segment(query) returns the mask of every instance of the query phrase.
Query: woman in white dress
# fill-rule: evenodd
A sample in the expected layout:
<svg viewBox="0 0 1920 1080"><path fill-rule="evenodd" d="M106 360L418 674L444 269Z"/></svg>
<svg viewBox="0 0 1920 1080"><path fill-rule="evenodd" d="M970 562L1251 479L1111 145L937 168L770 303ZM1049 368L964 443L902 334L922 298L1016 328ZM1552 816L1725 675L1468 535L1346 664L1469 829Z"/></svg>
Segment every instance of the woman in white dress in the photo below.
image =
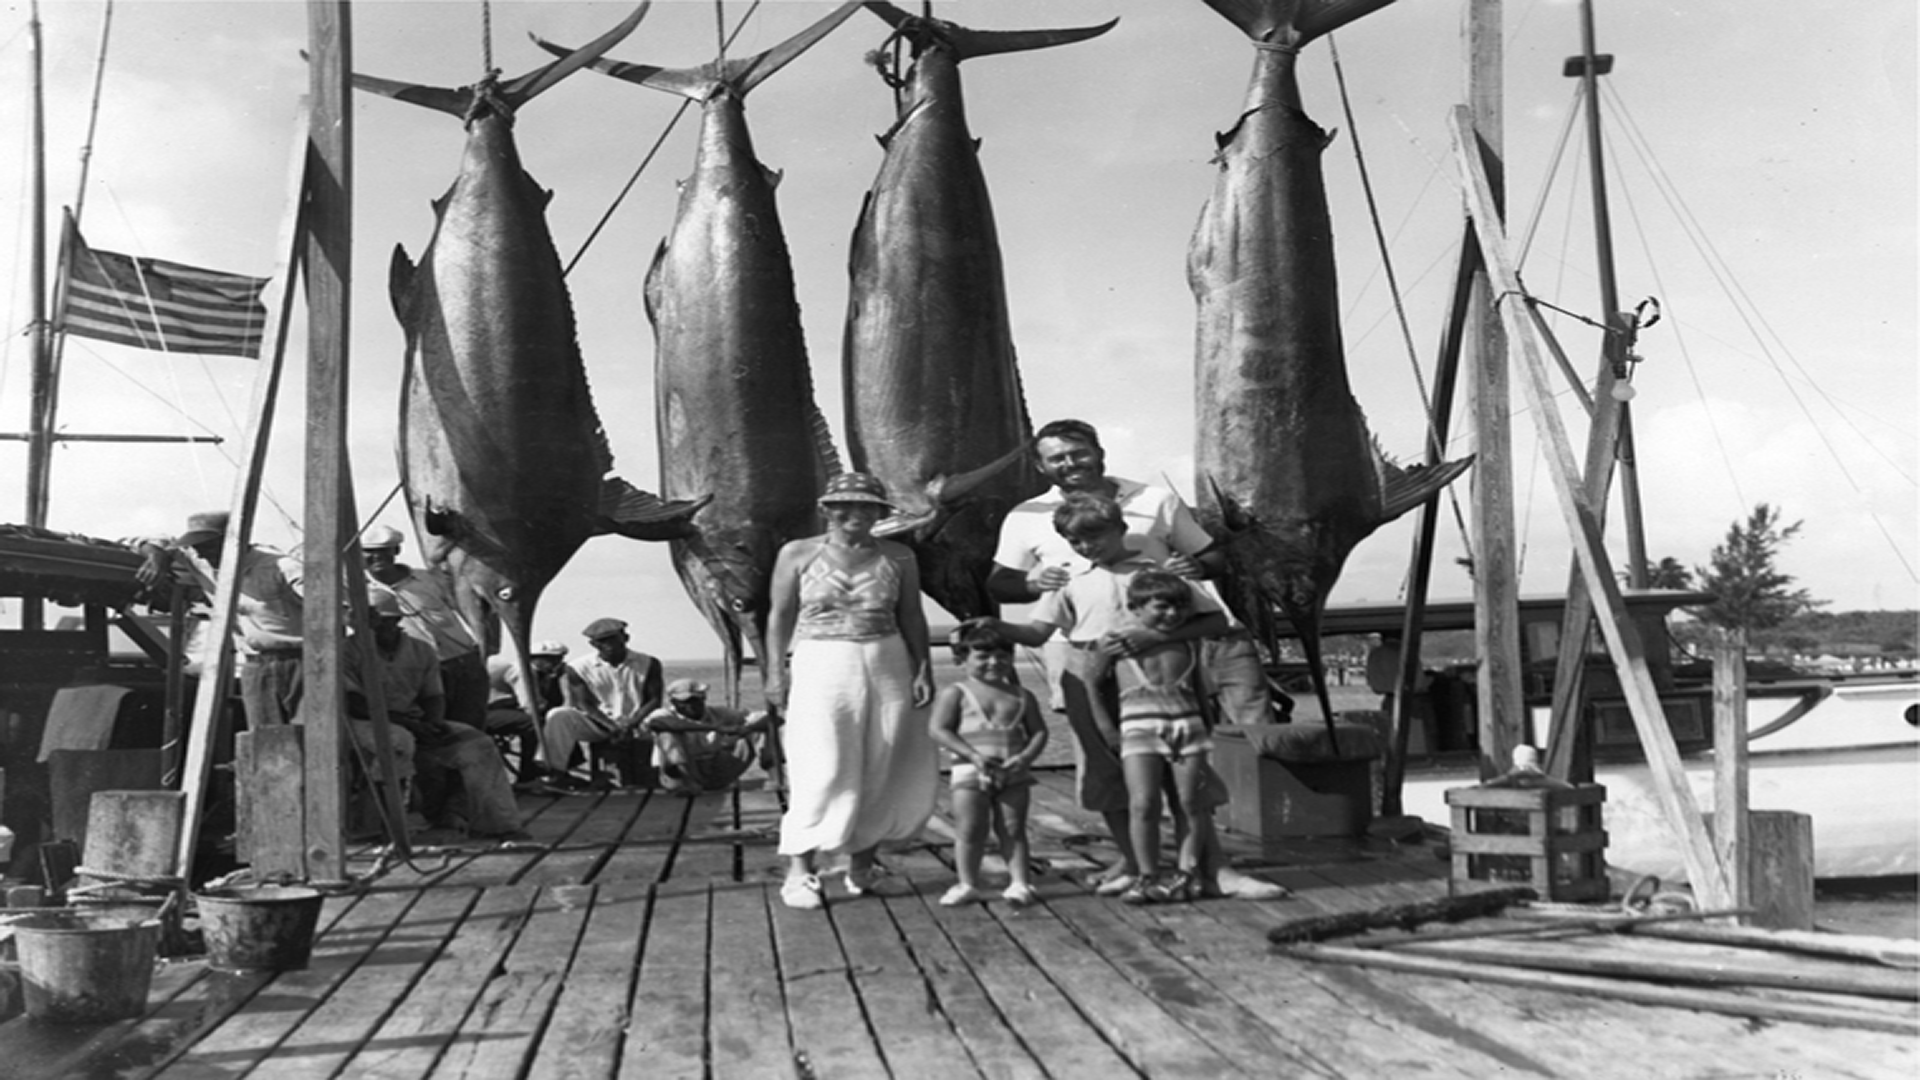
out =
<svg viewBox="0 0 1920 1080"><path fill-rule="evenodd" d="M856 896L870 888L878 844L916 837L934 808L938 784L937 759L924 714L933 692L927 631L914 555L906 546L874 536L874 524L893 509L883 484L867 474L845 472L831 479L818 501L828 525L825 535L788 542L780 551L773 573L765 690L768 709L783 714L790 796L777 850L789 863L781 900L792 908L819 909L824 903L815 860L825 855L847 856L847 890Z"/></svg>

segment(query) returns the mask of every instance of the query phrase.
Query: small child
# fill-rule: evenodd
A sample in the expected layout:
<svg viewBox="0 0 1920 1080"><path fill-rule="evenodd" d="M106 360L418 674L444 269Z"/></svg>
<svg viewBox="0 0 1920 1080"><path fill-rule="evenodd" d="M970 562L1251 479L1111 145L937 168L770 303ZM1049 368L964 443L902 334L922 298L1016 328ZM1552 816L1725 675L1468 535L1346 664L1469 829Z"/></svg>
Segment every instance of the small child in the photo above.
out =
<svg viewBox="0 0 1920 1080"><path fill-rule="evenodd" d="M1033 902L1025 822L1033 779L1028 769L1047 744L1048 731L1036 698L1015 681L1013 643L991 627L970 623L955 630L950 640L957 661L964 666L965 680L942 689L933 702L930 723L931 737L955 756L951 774L952 806L957 825L955 857L959 881L939 899L943 906L961 906L983 899L977 880L990 822L996 820L1012 881L1002 895L1011 904L1022 907Z"/></svg>
<svg viewBox="0 0 1920 1080"><path fill-rule="evenodd" d="M1117 684L1120 755L1128 795L1131 841L1141 874L1120 897L1124 903L1139 904L1192 899L1198 881L1208 880L1210 869L1203 863L1213 844L1211 807L1200 807L1199 797L1212 745L1199 678L1201 653L1197 642L1167 639L1118 658L1103 651L1090 679L1097 685L1109 678ZM1126 585L1126 607L1139 626L1163 636L1187 623L1194 610L1194 591L1183 579L1164 571L1150 570L1134 574ZM1160 838L1163 777L1172 773L1177 813L1184 811L1186 828L1179 864L1194 869L1160 873ZM1114 729L1105 693L1095 692L1090 702L1102 730Z"/></svg>

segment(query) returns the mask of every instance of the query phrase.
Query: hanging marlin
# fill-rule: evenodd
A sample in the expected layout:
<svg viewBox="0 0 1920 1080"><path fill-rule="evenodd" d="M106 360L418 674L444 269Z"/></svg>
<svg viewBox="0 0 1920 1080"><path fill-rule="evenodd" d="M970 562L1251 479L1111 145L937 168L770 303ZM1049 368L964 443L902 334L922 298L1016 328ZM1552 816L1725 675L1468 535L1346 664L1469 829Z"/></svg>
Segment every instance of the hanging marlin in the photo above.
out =
<svg viewBox="0 0 1920 1080"><path fill-rule="evenodd" d="M843 399L853 465L885 481L898 509L877 531L912 544L924 590L957 619L992 614L998 609L984 588L1001 522L1012 507L1046 489L1045 480L1032 468L1011 467L1023 457L1031 432L1011 333L1001 256L977 144L966 123L958 65L969 58L1077 42L1103 34L1115 24L1065 30L986 32L914 15L879 0L866 5L895 28L892 40L909 44L914 62L903 80L882 72L897 88L897 121L881 141L886 153L855 229L850 257L851 289L843 351Z"/></svg>
<svg viewBox="0 0 1920 1080"><path fill-rule="evenodd" d="M499 614L523 667L521 687L537 686L526 667L534 609L544 589L588 537L607 531L653 541L683 534L702 501L666 502L611 476L611 453L593 405L577 340L570 298L544 217L550 195L523 170L512 134L517 110L631 32L648 10L644 3L620 25L574 54L508 82L491 73L470 88L442 89L354 75L358 88L459 116L468 132L460 174L446 195L434 202L436 229L417 267L397 245L391 267L391 298L407 339L398 446L402 483L428 558L452 572L463 613L474 627L491 626L487 613Z"/></svg>
<svg viewBox="0 0 1920 1080"><path fill-rule="evenodd" d="M857 0L839 6L797 36L759 55L678 70L606 60L592 65L606 74L688 98L702 106L702 124L693 176L682 183L676 218L645 279L645 303L655 331L656 422L664 492L670 499L713 491L714 499L693 518L691 534L672 543L676 569L693 602L723 641L729 700L736 700L744 637L764 664L771 572L779 548L788 540L818 532L815 499L828 476L839 471L838 453L815 401L790 260L774 197L778 177L756 159L743 110L746 94L837 27L859 7ZM565 49L542 41L556 55Z"/></svg>
<svg viewBox="0 0 1920 1080"><path fill-rule="evenodd" d="M1405 470L1385 458L1370 433L1348 384L1339 319L1333 240L1319 157L1330 139L1302 110L1295 68L1299 49L1311 40L1385 6L1390 0L1205 0L1246 34L1257 50L1246 103L1235 126L1217 139L1219 175L1190 245L1187 274L1198 305L1196 356L1196 445L1200 517L1227 558L1229 604L1271 641L1271 606L1283 610L1301 637L1325 717L1333 721L1318 638L1325 601L1351 549L1378 527L1426 500L1465 469L1471 459Z"/></svg>

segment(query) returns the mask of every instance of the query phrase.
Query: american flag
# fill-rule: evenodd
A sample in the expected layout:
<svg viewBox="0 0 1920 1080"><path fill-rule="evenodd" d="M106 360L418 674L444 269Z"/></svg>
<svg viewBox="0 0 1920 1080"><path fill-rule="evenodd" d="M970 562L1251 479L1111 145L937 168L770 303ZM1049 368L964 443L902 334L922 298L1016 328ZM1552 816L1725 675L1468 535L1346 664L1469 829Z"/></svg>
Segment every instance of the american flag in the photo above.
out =
<svg viewBox="0 0 1920 1080"><path fill-rule="evenodd" d="M89 249L69 218L63 327L66 333L137 347L171 352L259 357L268 314L260 298L267 280L154 259Z"/></svg>

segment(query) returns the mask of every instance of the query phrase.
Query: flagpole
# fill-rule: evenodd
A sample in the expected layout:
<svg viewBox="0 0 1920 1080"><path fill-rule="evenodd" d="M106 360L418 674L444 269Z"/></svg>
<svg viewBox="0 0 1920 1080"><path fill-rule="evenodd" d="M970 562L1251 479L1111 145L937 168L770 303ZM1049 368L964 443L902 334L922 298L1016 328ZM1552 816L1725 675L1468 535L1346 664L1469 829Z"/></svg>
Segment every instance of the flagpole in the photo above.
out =
<svg viewBox="0 0 1920 1080"><path fill-rule="evenodd" d="M31 221L30 310L32 373L26 514L27 525L38 528L46 525L47 493L51 443L51 364L47 312L45 127L43 91L43 41L38 0L30 4L29 39L31 86ZM41 606L31 602L22 610L29 629L40 629Z"/></svg>
<svg viewBox="0 0 1920 1080"><path fill-rule="evenodd" d="M67 269L71 251L70 238L80 225L87 193L93 142L96 133L113 12L113 0L107 0L104 9L86 135L81 149L78 181L73 205L64 218L54 288L50 332L51 342L47 367L47 395L44 407L49 447L40 490L41 516L45 517L50 499L51 444L61 440L54 431L66 339L63 330L67 298Z"/></svg>

